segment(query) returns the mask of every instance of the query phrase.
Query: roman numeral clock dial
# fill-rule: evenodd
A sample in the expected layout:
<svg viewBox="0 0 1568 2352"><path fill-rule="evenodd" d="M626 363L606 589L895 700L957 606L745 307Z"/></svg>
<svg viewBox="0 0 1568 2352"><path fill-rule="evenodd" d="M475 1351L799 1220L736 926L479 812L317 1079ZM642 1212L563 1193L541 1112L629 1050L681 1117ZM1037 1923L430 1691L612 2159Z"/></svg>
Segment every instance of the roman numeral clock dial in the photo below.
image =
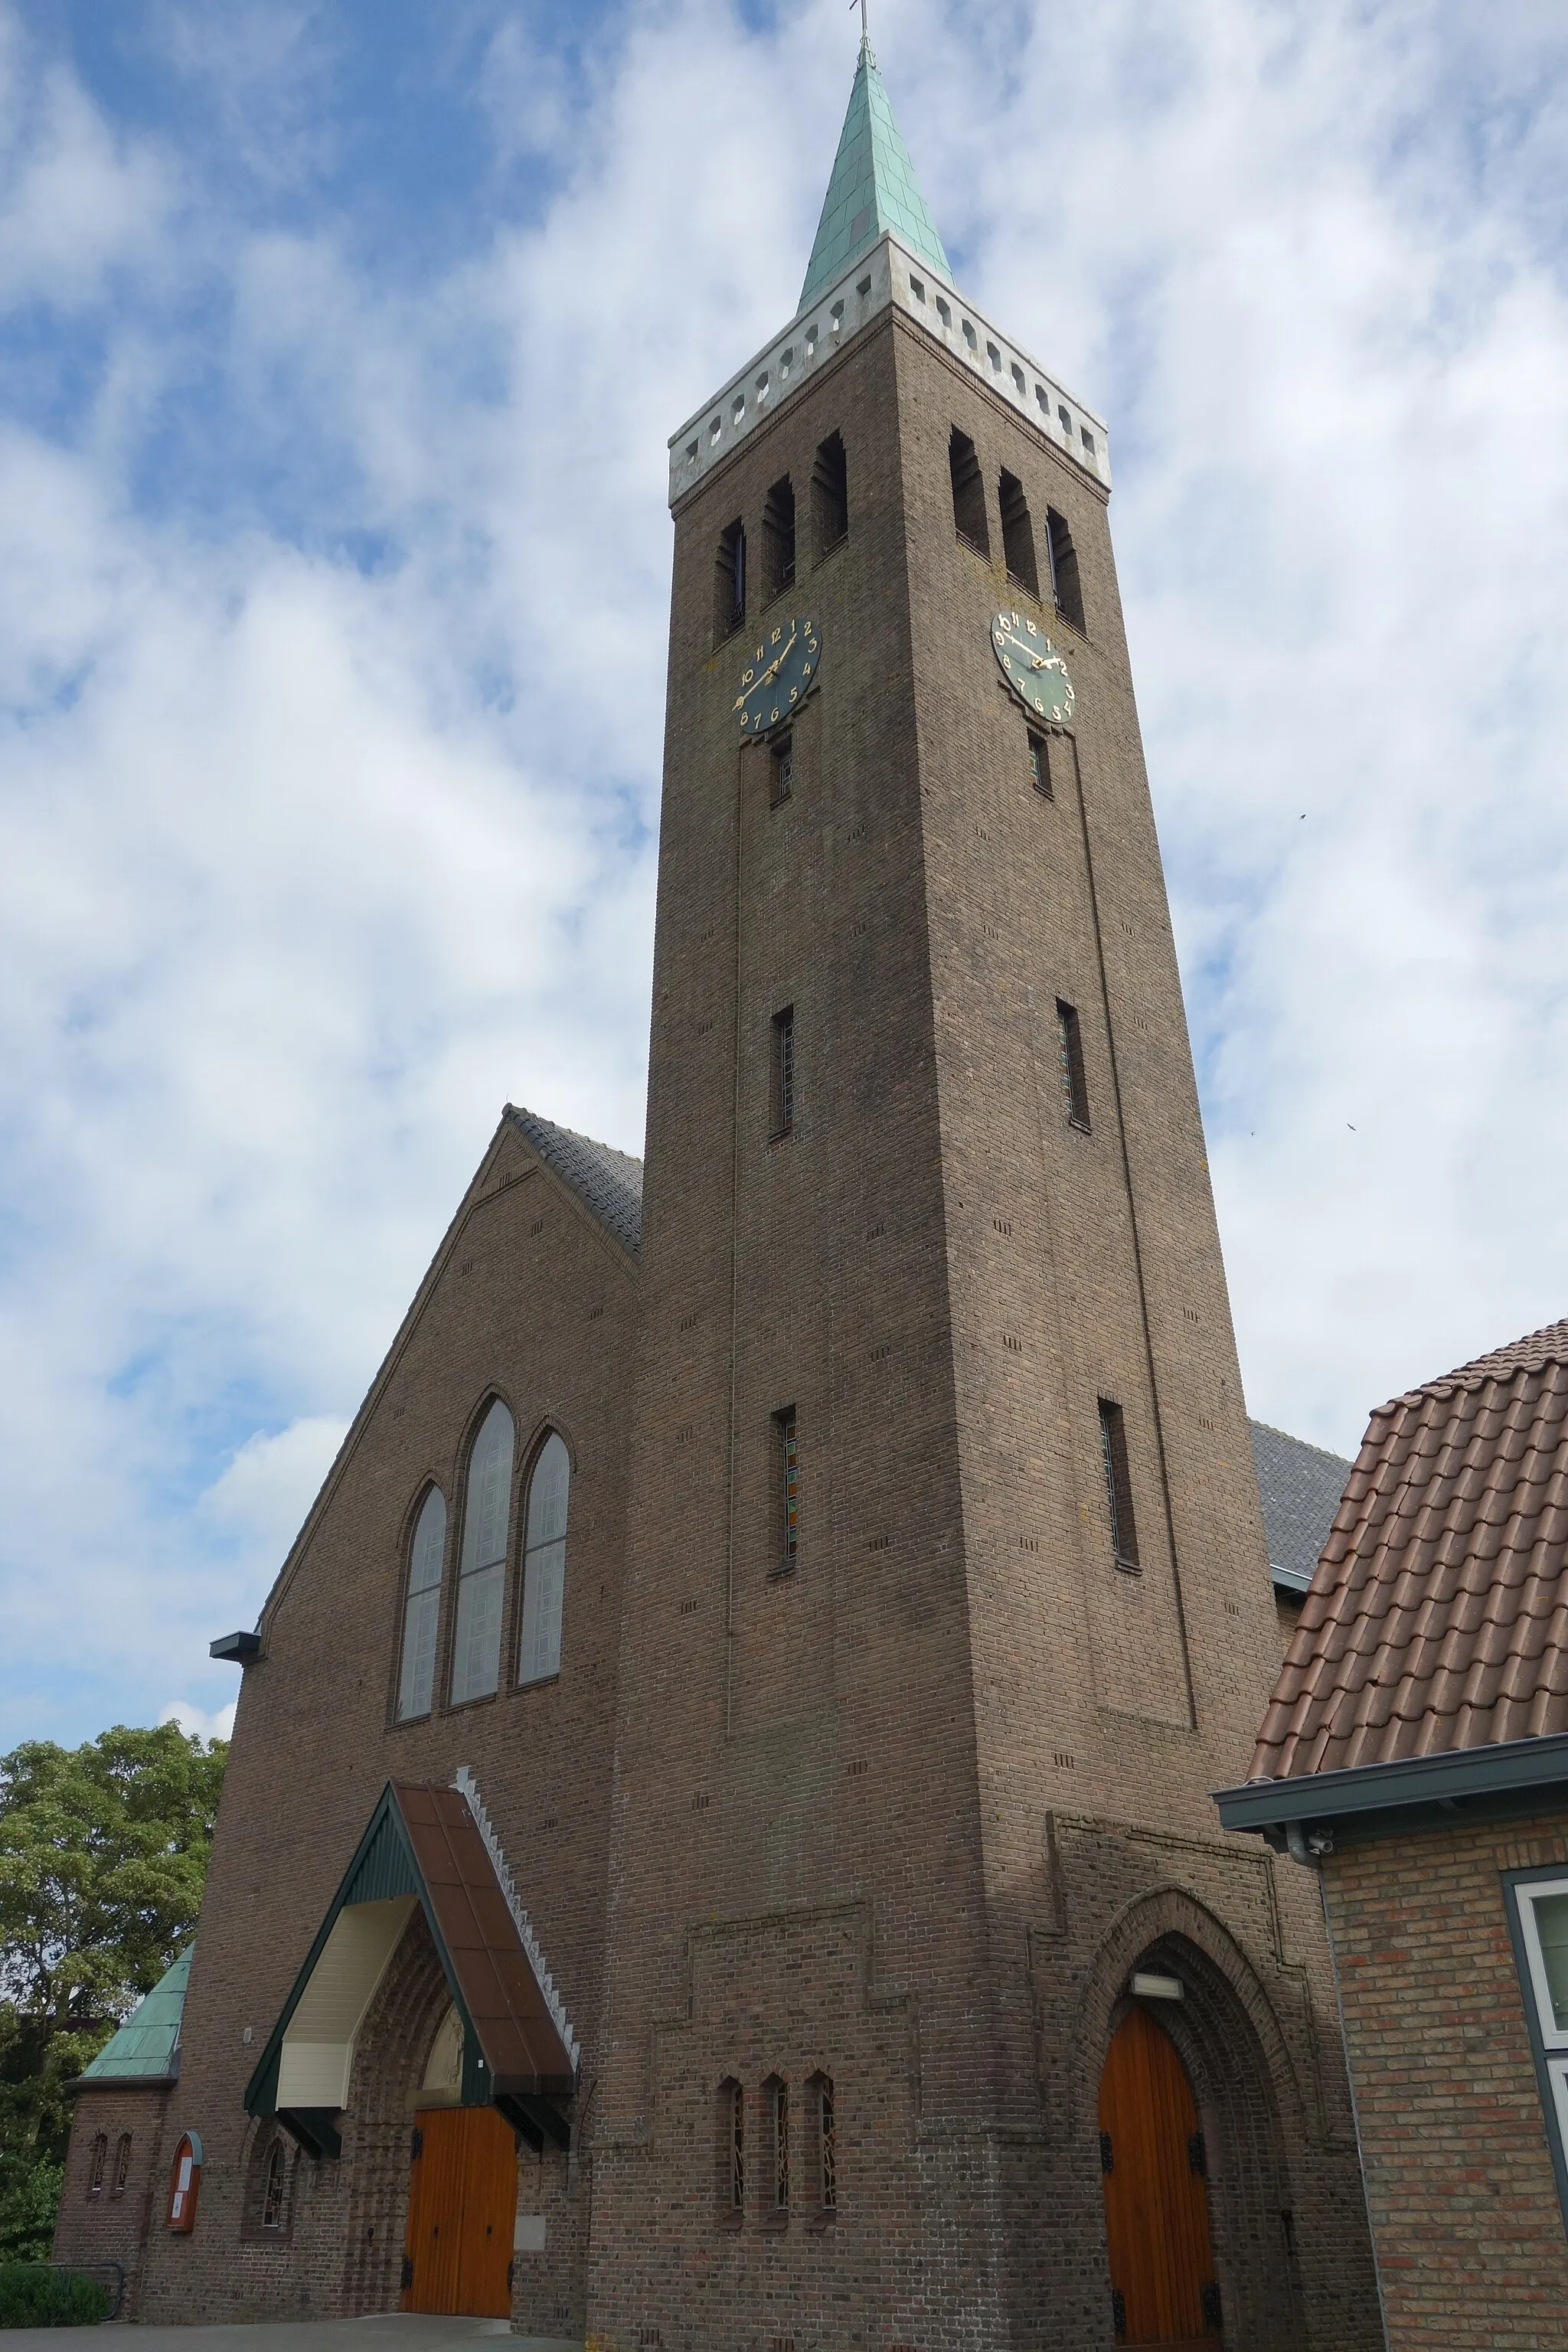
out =
<svg viewBox="0 0 1568 2352"><path fill-rule="evenodd" d="M804 699L816 676L821 637L814 621L793 617L773 626L755 643L739 679L740 690L733 706L743 735L761 735L787 721Z"/></svg>
<svg viewBox="0 0 1568 2352"><path fill-rule="evenodd" d="M1075 692L1060 655L1037 623L1015 610L996 613L990 626L994 655L1010 688L1029 712L1049 725L1065 726L1072 718Z"/></svg>

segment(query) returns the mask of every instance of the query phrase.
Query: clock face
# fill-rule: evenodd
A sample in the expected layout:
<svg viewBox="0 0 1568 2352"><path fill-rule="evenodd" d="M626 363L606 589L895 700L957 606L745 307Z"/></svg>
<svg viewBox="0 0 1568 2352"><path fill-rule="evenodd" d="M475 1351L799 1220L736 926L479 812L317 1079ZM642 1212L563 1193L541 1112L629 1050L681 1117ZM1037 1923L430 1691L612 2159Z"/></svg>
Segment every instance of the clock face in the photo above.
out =
<svg viewBox="0 0 1568 2352"><path fill-rule="evenodd" d="M760 735L787 721L805 696L816 674L820 649L820 635L813 620L789 617L769 627L752 646L739 681L740 690L733 706L743 734Z"/></svg>
<svg viewBox="0 0 1568 2352"><path fill-rule="evenodd" d="M1074 690L1061 657L1039 625L1016 610L997 613L990 627L994 651L1009 686L1028 710L1049 724L1063 725L1070 719L1075 701Z"/></svg>

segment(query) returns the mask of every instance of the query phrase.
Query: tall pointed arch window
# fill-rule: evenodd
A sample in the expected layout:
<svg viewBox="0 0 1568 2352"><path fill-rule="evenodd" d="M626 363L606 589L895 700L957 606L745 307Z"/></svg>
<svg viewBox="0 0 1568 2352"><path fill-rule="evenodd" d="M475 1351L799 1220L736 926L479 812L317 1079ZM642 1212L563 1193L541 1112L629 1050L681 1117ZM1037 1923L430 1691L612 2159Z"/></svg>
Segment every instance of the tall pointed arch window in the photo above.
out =
<svg viewBox="0 0 1568 2352"><path fill-rule="evenodd" d="M524 1684L548 1678L559 1673L571 1466L567 1448L559 1433L552 1432L541 1450L530 1483L524 1544L522 1618L518 1677Z"/></svg>
<svg viewBox="0 0 1568 2352"><path fill-rule="evenodd" d="M404 1620L397 1714L400 1722L428 1714L433 1702L441 1582L447 1528L447 1502L438 1488L430 1488L416 1517L411 1547Z"/></svg>
<svg viewBox="0 0 1568 2352"><path fill-rule="evenodd" d="M498 1399L492 1402L480 1426L470 1458L466 1496L454 1640L451 1697L454 1705L492 1694L498 1686L502 1613L509 1539L514 1427L508 1408Z"/></svg>

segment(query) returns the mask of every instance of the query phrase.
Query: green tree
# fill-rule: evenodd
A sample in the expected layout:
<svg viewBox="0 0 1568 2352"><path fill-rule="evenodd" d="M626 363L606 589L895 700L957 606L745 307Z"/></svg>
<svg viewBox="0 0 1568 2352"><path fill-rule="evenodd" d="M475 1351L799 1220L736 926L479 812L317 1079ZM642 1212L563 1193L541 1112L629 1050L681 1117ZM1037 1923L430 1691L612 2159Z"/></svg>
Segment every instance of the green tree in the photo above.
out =
<svg viewBox="0 0 1568 2352"><path fill-rule="evenodd" d="M0 1759L0 2259L47 2251L71 2110L64 2090L185 1946L195 1924L227 1750L168 1725L153 1729L116 1727L74 1750L48 1742L27 1742Z"/></svg>

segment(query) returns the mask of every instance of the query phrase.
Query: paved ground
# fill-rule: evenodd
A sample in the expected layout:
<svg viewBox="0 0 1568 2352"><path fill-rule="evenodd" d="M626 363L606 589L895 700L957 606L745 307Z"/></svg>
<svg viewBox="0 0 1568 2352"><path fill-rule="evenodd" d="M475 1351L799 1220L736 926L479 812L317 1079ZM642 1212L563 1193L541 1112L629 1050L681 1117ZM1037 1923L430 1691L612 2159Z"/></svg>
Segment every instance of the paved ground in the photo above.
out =
<svg viewBox="0 0 1568 2352"><path fill-rule="evenodd" d="M401 2313L334 2322L298 2323L258 2322L252 2325L135 2326L136 2352L487 2352L487 2346L503 2338L511 2352L582 2352L581 2341L514 2336L505 2320L444 2317ZM62 2352L64 2332L55 2328L6 2329L0 2338L5 2352Z"/></svg>

